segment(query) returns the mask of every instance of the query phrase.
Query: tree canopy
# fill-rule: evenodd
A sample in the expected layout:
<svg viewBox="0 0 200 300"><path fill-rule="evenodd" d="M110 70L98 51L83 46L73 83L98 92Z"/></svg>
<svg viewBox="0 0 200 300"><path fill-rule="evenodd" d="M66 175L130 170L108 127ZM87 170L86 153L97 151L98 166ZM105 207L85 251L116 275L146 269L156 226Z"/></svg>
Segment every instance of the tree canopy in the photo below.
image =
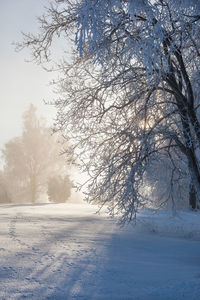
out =
<svg viewBox="0 0 200 300"><path fill-rule="evenodd" d="M171 199L173 206L177 195L190 199L191 207L196 208L200 199L199 149L200 145L199 101L200 65L200 1L144 0L131 1L123 0L90 0L66 1L55 1L40 20L41 30L38 36L26 35L21 47L31 47L34 59L40 62L50 58L49 53L53 37L62 34L72 37L77 48L72 64L64 60L59 65L63 75L58 85L59 98L54 102L58 109L57 128L63 130L73 141L74 148L79 149L77 153L82 166L90 174L90 182L88 186L88 201L98 201L102 204L108 204L111 208L111 213L122 212L122 221L130 220L135 216L137 209L150 202L147 187L159 190L160 176L156 176L162 169L163 162L167 168L167 194L157 193L159 198Z"/></svg>

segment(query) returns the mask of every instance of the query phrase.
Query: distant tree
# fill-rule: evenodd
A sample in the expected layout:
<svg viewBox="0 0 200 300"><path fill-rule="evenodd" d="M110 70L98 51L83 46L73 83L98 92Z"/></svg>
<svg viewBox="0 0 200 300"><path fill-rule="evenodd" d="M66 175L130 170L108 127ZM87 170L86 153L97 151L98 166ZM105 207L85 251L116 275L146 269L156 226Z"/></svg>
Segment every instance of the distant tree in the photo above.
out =
<svg viewBox="0 0 200 300"><path fill-rule="evenodd" d="M48 192L49 200L52 202L60 203L65 202L68 200L71 194L72 183L69 177L70 176L61 177L63 176L53 176L55 177L50 177L48 180Z"/></svg>
<svg viewBox="0 0 200 300"><path fill-rule="evenodd" d="M187 161L183 155L179 151L171 152L170 156L167 156L166 153L159 157L148 165L144 177L143 192L148 200L148 206L152 208L163 208L172 209L175 213L177 209L182 209L188 207L188 200L190 189L190 180L189 171L187 167ZM193 203L190 203L191 207L193 206Z"/></svg>
<svg viewBox="0 0 200 300"><path fill-rule="evenodd" d="M3 177L3 172L1 172L0 175L0 203L10 203L11 201L10 194L9 196L9 191L6 185L4 175Z"/></svg>
<svg viewBox="0 0 200 300"><path fill-rule="evenodd" d="M47 192L47 181L49 177L55 175L59 176L68 173L70 167L66 165L64 156L59 155L61 145L59 145L56 139L56 136L52 136L50 128L45 125L45 121L43 119L39 119L36 114L36 108L31 104L29 108L24 114L23 117L24 127L22 136L13 139L6 144L2 154L5 162L4 167L4 175L7 186L11 194L12 201L27 201L36 202L40 194Z"/></svg>

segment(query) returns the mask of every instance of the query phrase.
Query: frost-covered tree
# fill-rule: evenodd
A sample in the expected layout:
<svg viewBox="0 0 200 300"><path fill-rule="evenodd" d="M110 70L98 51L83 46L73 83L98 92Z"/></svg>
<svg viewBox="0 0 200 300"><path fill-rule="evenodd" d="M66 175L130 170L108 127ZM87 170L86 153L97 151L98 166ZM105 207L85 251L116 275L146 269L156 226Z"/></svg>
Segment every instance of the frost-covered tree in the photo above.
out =
<svg viewBox="0 0 200 300"><path fill-rule="evenodd" d="M45 59L50 59L49 52L52 40L55 35L65 34L70 35L74 34L79 58L76 54L73 62L70 66L64 61L61 66L64 72L63 80L60 81L60 90L61 96L55 103L58 109L58 118L57 127L67 132L74 141L75 148L79 148L78 154L84 169L88 171L91 179L88 189L88 196L90 201L94 201L98 198L101 204L110 204L112 212L119 211L123 216L123 220L132 219L139 207L147 202L144 191L145 185L156 165L162 160L169 161L170 178L169 182L173 192L174 186L179 189L183 181L178 174L182 174L187 185L193 209L197 207L197 202L200 198L200 184L199 161L200 135L199 110L200 56L200 1L170 0L79 0L75 1L61 0L52 5L45 15L40 19L41 31L38 36L26 35L23 46L32 47L32 52L35 60L41 62ZM181 172L179 160L183 160L186 164L187 172Z"/></svg>
<svg viewBox="0 0 200 300"><path fill-rule="evenodd" d="M148 165L145 175L145 180L144 178L145 185L143 189L144 194L149 198L148 206L152 208L165 208L172 209L174 213L179 209L182 209L188 207L188 197L191 203L190 204L192 208L195 205L192 202L193 198L189 196L190 186L190 180L189 171L187 167L187 161L184 157L179 151L170 151L170 155L165 155L168 153L163 153L156 158L158 159Z"/></svg>
<svg viewBox="0 0 200 300"><path fill-rule="evenodd" d="M53 202L60 203L65 202L70 199L69 198L71 194L71 190L73 185L71 180L70 180L69 176L61 177L63 176L53 176L55 177L50 177L48 180L48 196L50 201Z"/></svg>
<svg viewBox="0 0 200 300"><path fill-rule="evenodd" d="M51 130L45 123L44 119L36 117L36 108L32 105L30 105L29 109L24 113L23 118L24 127L22 136L10 140L5 146L2 152L3 153L4 165L3 176L7 192L12 202L35 202L39 199L40 195L44 196L47 192L47 188L48 178L51 176L63 176L68 174L70 167L66 165L65 158L60 155L60 144L58 144L56 137L51 135Z"/></svg>
<svg viewBox="0 0 200 300"><path fill-rule="evenodd" d="M4 175L2 171L0 173L0 203L10 203L11 201L10 197L9 196L9 192L8 192L6 184Z"/></svg>

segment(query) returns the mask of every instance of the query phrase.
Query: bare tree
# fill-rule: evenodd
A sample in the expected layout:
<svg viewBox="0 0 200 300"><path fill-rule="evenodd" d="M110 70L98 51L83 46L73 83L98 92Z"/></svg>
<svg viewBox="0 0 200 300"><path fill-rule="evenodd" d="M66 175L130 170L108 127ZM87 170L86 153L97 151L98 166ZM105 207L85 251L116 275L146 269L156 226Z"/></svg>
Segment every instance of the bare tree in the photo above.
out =
<svg viewBox="0 0 200 300"><path fill-rule="evenodd" d="M49 176L63 176L68 174L70 167L66 165L66 162L64 157L60 155L60 146L57 141L55 136L52 136L49 127L45 125L44 119L39 119L36 114L36 108L32 105L30 105L29 109L25 112L23 117L24 121L24 127L22 136L13 139L6 144L2 154L5 162L3 176L6 183L7 190L13 202L36 202L41 194L47 193L47 184Z"/></svg>
<svg viewBox="0 0 200 300"><path fill-rule="evenodd" d="M185 175L190 191L190 202L195 209L200 198L199 152L200 146L199 101L200 26L200 5L196 0L189 2L180 0L132 1L82 0L73 2L67 1L60 1L55 6L51 6L46 15L40 19L41 31L38 36L26 35L24 42L21 47L27 46L32 48L33 57L40 62L45 58L49 58L49 51L52 40L56 34L76 34L75 42L78 48L79 57L75 56L73 63L69 65L65 60L60 67L64 72L63 79L59 82L61 96L55 103L58 109L57 128L65 131L74 141L74 147L79 148L78 155L81 160L84 170L89 172L91 180L89 185L88 196L90 201L94 201L98 198L102 204L112 204L111 213L117 211L124 214L122 220L131 220L139 207L144 205L147 200L144 192L144 185L148 170L153 170L152 166L159 160L170 159L171 178L170 183L172 191L175 183L180 186L181 179L173 180L178 176L180 164L172 162L182 159L186 162L188 171Z"/></svg>

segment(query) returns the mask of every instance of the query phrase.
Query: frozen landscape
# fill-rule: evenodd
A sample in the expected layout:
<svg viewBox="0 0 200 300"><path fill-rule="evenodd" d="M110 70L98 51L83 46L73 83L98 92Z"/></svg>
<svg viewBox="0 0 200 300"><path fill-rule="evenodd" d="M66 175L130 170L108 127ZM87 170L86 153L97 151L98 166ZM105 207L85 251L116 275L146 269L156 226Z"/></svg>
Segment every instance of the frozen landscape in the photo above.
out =
<svg viewBox="0 0 200 300"><path fill-rule="evenodd" d="M128 226L121 228L111 219L107 217L105 213L95 214L96 207L85 204L20 204L5 204L0 206L0 231L0 299L127 299L158 300L165 299L200 299L200 212L180 212L176 217L172 217L171 212L162 212L156 213L145 211L139 215L136 227Z"/></svg>
<svg viewBox="0 0 200 300"><path fill-rule="evenodd" d="M200 0L73 0L22 0L18 1L0 1L1 25L0 74L1 78L0 143L0 300L38 300L42 299L75 300L200 300ZM106 212L106 207L99 214L97 204L106 206L117 215L113 220ZM91 205L80 201L85 197ZM137 213L137 223L134 218Z"/></svg>

